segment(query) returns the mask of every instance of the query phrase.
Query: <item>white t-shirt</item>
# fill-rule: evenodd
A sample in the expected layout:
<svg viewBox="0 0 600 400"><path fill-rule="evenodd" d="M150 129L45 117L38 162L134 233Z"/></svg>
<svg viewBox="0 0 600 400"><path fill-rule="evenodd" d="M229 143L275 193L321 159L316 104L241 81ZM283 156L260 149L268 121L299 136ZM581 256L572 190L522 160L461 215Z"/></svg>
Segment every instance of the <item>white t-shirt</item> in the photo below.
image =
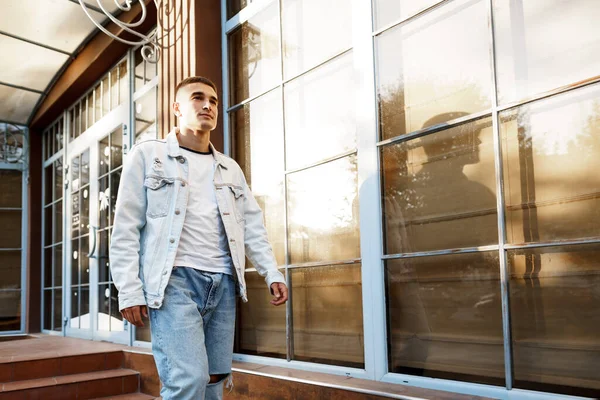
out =
<svg viewBox="0 0 600 400"><path fill-rule="evenodd" d="M212 153L202 153L180 147L189 162L189 192L188 203L183 227L175 259L174 266L189 267L210 272L224 273L233 275L233 267L224 226L218 208L213 181L215 166L215 161Z"/></svg>

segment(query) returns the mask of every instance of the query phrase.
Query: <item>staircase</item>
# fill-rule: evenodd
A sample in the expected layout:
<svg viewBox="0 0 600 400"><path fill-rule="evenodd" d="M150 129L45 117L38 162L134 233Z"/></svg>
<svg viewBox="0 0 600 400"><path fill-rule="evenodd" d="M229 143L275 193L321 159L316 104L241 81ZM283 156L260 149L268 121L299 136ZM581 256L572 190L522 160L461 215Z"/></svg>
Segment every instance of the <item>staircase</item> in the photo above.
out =
<svg viewBox="0 0 600 400"><path fill-rule="evenodd" d="M152 399L156 397L140 393L140 374L136 371L124 367L124 355L122 350L74 355L69 355L35 359L31 357L26 360L15 361L0 358L0 400L80 400L92 399L139 400Z"/></svg>

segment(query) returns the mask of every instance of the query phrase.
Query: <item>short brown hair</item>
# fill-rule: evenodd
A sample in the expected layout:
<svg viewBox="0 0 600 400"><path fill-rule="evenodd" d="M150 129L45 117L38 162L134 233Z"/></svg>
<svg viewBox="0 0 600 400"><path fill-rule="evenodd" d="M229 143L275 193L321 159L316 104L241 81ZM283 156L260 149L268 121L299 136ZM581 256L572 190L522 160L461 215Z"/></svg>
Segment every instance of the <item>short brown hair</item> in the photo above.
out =
<svg viewBox="0 0 600 400"><path fill-rule="evenodd" d="M197 83L202 83L207 85L213 88L216 94L217 92L217 88L215 84L209 79L205 77L201 76L193 76L184 79L178 83L175 89L175 98L177 98L177 94L178 92L181 88L190 84Z"/></svg>

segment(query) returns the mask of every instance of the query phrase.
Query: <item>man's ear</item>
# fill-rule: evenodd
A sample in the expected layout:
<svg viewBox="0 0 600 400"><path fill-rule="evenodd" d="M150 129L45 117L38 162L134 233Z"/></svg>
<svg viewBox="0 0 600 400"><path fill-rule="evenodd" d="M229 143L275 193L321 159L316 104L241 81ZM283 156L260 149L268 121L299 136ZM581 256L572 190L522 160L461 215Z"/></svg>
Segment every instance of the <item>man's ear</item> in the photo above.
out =
<svg viewBox="0 0 600 400"><path fill-rule="evenodd" d="M182 116L181 115L179 107L181 105L177 102L173 102L172 105L172 110L174 114L178 117Z"/></svg>

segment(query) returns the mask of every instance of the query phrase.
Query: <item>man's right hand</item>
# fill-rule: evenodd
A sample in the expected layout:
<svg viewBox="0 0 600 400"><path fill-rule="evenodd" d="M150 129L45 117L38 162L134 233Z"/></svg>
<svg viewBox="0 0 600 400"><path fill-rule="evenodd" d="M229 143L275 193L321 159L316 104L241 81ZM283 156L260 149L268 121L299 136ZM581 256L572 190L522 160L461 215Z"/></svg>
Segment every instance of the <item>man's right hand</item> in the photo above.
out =
<svg viewBox="0 0 600 400"><path fill-rule="evenodd" d="M143 316L147 318L148 316L147 306L143 305L137 305L139 306L134 306L123 309L121 313L125 319L135 326L138 327L143 327L145 326L143 322L142 317Z"/></svg>

